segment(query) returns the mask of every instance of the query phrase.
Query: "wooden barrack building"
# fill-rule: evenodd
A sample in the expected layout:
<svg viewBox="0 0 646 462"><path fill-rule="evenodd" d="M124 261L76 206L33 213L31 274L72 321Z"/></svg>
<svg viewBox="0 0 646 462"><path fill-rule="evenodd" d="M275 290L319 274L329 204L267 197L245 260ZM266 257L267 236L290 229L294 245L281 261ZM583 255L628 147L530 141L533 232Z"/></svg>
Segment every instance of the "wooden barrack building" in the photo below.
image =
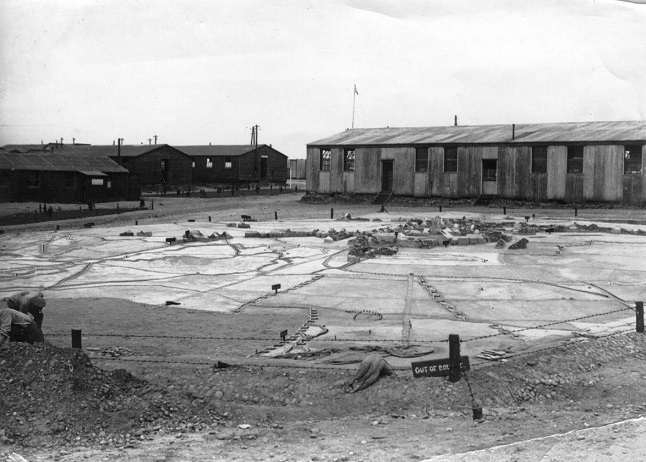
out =
<svg viewBox="0 0 646 462"><path fill-rule="evenodd" d="M308 191L323 193L369 194L391 191L396 195L423 197L466 198L488 195L513 199L577 202L607 201L640 204L646 202L646 177L644 173L646 153L646 121L602 122L401 128L350 129L307 145L306 185Z"/></svg>

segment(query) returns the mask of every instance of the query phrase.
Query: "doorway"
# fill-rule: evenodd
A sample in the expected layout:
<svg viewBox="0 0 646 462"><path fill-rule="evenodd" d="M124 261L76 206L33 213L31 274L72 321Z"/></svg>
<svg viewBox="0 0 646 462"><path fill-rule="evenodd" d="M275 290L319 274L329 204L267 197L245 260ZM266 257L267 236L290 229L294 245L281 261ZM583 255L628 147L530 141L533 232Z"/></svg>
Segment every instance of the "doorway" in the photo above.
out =
<svg viewBox="0 0 646 462"><path fill-rule="evenodd" d="M497 159L482 159L482 195L497 195Z"/></svg>
<svg viewBox="0 0 646 462"><path fill-rule="evenodd" d="M267 180L268 161L268 157L266 156L262 156L261 158L260 173L260 179L264 181Z"/></svg>
<svg viewBox="0 0 646 462"><path fill-rule="evenodd" d="M381 191L392 191L393 183L394 160L382 160L382 178Z"/></svg>

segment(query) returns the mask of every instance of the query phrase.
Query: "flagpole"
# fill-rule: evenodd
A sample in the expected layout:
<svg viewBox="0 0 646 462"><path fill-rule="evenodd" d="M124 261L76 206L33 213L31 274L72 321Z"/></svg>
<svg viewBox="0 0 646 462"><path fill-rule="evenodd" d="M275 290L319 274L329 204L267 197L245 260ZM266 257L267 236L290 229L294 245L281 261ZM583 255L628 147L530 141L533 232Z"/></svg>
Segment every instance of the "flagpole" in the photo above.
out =
<svg viewBox="0 0 646 462"><path fill-rule="evenodd" d="M356 85L355 85L353 93L353 105L352 122L352 128L354 128L355 109L356 91Z"/></svg>

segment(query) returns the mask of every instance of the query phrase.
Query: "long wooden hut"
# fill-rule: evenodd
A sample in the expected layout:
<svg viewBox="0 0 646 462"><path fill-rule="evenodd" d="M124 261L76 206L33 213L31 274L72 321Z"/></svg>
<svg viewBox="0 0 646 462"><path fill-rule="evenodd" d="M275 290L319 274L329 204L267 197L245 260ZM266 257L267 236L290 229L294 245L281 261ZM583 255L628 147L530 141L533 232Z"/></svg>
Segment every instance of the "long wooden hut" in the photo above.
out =
<svg viewBox="0 0 646 462"><path fill-rule="evenodd" d="M261 144L257 146L251 145L198 145L176 146L177 149L191 157L193 161L193 183L218 183L235 185L249 183L285 183L288 178L288 167L287 156L275 149L271 145Z"/></svg>
<svg viewBox="0 0 646 462"><path fill-rule="evenodd" d="M646 153L646 122L639 121L601 122L401 128L350 129L307 145L307 190L320 193L377 194L383 191L391 191L396 195L423 197L467 198L487 195L505 198L568 202L607 201L637 204L646 202L646 177L644 173Z"/></svg>
<svg viewBox="0 0 646 462"><path fill-rule="evenodd" d="M140 198L140 189L137 176L130 174L127 170L108 158L45 152L20 153L10 152L0 152L0 202L34 201L52 203L76 203L136 200Z"/></svg>

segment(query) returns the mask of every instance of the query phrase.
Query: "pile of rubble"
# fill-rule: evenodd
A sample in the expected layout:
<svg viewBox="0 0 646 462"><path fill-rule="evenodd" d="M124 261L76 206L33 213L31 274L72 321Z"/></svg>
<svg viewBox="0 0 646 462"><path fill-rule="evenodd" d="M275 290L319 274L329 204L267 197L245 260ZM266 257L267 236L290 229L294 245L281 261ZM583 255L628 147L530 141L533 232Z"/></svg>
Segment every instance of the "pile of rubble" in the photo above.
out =
<svg viewBox="0 0 646 462"><path fill-rule="evenodd" d="M361 234L350 242L351 246L347 259L350 262L354 263L367 258L373 258L378 255L393 255L398 252L398 248L393 245L379 245L378 239L376 237L365 234Z"/></svg>
<svg viewBox="0 0 646 462"><path fill-rule="evenodd" d="M123 369L107 371L93 366L88 356L80 350L58 348L47 343L34 345L23 343L9 343L0 350L0 443L46 448L80 445L109 445L113 447L133 447L154 432L175 430L194 431L211 428L220 424L222 418L208 402L193 399L185 393L181 393L138 379ZM112 356L126 351L101 351L100 353Z"/></svg>

